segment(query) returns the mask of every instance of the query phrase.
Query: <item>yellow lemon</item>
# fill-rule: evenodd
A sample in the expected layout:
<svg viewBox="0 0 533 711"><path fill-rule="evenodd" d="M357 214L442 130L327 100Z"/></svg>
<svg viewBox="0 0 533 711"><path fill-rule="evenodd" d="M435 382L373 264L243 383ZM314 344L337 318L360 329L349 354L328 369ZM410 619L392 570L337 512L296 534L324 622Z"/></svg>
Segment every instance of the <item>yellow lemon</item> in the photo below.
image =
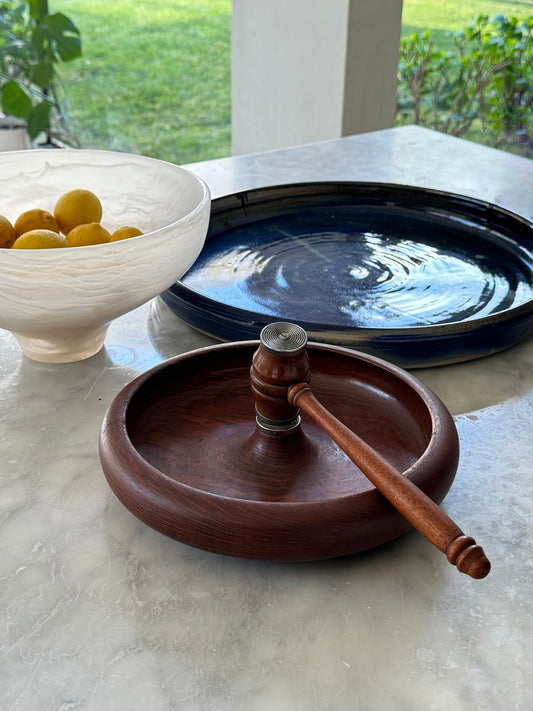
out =
<svg viewBox="0 0 533 711"><path fill-rule="evenodd" d="M36 229L27 232L19 236L13 244L12 249L32 249L55 248L68 247L69 245L65 237L51 230L41 229Z"/></svg>
<svg viewBox="0 0 533 711"><path fill-rule="evenodd" d="M4 216L0 215L0 248L11 248L16 238L16 236L14 228L10 221Z"/></svg>
<svg viewBox="0 0 533 711"><path fill-rule="evenodd" d="M90 191L85 189L74 189L62 195L58 200L54 208L54 215L61 230L65 235L78 225L96 222L99 223L102 217L102 206L98 197Z"/></svg>
<svg viewBox="0 0 533 711"><path fill-rule="evenodd" d="M59 226L54 216L49 212L45 210L35 208L23 212L17 219L14 224L15 233L17 237L27 232L37 229L44 229L59 232Z"/></svg>
<svg viewBox="0 0 533 711"><path fill-rule="evenodd" d="M92 223L82 224L75 227L66 235L66 239L69 245L73 247L100 244L105 243L110 241L110 232L97 222L90 222Z"/></svg>
<svg viewBox="0 0 533 711"><path fill-rule="evenodd" d="M129 226L123 226L112 233L110 237L110 241L117 241L130 238L132 237L139 236L143 234L138 228Z"/></svg>

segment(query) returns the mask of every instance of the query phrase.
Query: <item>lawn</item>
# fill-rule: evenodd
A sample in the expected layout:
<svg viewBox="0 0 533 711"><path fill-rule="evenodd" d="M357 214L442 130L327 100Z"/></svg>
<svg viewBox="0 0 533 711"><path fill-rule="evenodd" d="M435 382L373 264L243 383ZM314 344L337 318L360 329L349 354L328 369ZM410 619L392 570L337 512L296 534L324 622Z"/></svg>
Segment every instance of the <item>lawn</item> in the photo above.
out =
<svg viewBox="0 0 533 711"><path fill-rule="evenodd" d="M68 84L71 104L70 126L85 148L94 147L139 153L178 163L183 163L229 155L231 142L231 0L55 0L50 0L51 10L64 12L77 23L82 33L83 58L67 66L63 74ZM533 0L518 2L495 0L404 0L403 33L409 33L432 29L442 47L451 46L447 32L465 27L479 14L495 15L501 12L522 17L533 15Z"/></svg>
<svg viewBox="0 0 533 711"><path fill-rule="evenodd" d="M147 1L113 0L58 0L50 3L53 10L63 12L74 20L82 33L83 57L62 71L69 87L70 103L70 126L85 148L92 147L139 153L178 163L223 156L230 153L231 110L230 77L231 0L151 0Z"/></svg>

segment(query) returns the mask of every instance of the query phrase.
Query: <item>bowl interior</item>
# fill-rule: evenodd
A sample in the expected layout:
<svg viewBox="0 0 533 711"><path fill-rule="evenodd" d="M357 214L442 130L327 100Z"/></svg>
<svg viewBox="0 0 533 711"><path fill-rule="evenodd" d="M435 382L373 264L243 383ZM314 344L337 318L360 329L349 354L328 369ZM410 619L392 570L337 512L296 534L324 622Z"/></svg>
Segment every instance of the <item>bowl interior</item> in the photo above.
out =
<svg viewBox="0 0 533 711"><path fill-rule="evenodd" d="M254 501L303 502L323 501L374 489L371 483L317 424L306 415L302 415L302 431L317 443L321 453L319 462L310 467L291 452L290 467L277 452L275 461L258 461L250 455L255 427L255 413L249 373L253 347L237 349L218 350L186 359L174 367L163 368L136 392L129 405L125 423L130 441L142 458L165 476L201 491L223 496ZM326 350L310 349L313 390L327 408L402 471L409 470L425 452L431 440L433 422L428 404L413 390L387 370L349 356L343 358ZM227 460L233 450L238 467L229 466L224 476L220 476L221 462ZM279 471L264 477L264 470L273 464ZM208 455L202 454L202 443L208 443ZM259 477L257 469L264 469Z"/></svg>
<svg viewBox="0 0 533 711"><path fill-rule="evenodd" d="M0 191L2 195L1 213L14 222L20 213L34 207L52 211L57 200L63 193L75 188L84 188L92 191L99 197L103 207L102 224L108 229L113 230L123 225L132 225L147 233L163 228L188 216L204 204L207 196L205 185L193 174L175 165L147 157L115 152L92 150L44 150L13 151L0 154Z"/></svg>

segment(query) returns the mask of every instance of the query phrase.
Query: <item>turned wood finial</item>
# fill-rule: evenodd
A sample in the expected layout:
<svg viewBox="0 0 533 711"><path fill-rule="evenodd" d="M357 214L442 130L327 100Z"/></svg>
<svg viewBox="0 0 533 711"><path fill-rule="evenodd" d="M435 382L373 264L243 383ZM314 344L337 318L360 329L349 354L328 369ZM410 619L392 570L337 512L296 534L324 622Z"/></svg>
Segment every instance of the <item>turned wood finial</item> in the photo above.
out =
<svg viewBox="0 0 533 711"><path fill-rule="evenodd" d="M481 579L487 576L490 571L491 566L481 546L477 545L474 539L461 533L458 537L454 539L449 543L444 551L449 562L454 565L462 572L467 574L476 579Z"/></svg>

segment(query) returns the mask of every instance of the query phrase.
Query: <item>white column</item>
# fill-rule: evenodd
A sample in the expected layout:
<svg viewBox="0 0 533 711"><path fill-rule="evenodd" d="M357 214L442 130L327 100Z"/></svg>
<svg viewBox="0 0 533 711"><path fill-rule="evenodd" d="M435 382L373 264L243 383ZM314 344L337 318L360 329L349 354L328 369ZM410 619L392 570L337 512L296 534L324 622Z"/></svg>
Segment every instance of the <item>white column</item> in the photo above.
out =
<svg viewBox="0 0 533 711"><path fill-rule="evenodd" d="M396 75L401 24L402 0L233 0L232 53L232 153L239 154L302 144L392 126L395 107Z"/></svg>
<svg viewBox="0 0 533 711"><path fill-rule="evenodd" d="M397 74L400 42L403 0L351 0L348 22L348 40L346 50L342 136L393 127L396 107Z"/></svg>

